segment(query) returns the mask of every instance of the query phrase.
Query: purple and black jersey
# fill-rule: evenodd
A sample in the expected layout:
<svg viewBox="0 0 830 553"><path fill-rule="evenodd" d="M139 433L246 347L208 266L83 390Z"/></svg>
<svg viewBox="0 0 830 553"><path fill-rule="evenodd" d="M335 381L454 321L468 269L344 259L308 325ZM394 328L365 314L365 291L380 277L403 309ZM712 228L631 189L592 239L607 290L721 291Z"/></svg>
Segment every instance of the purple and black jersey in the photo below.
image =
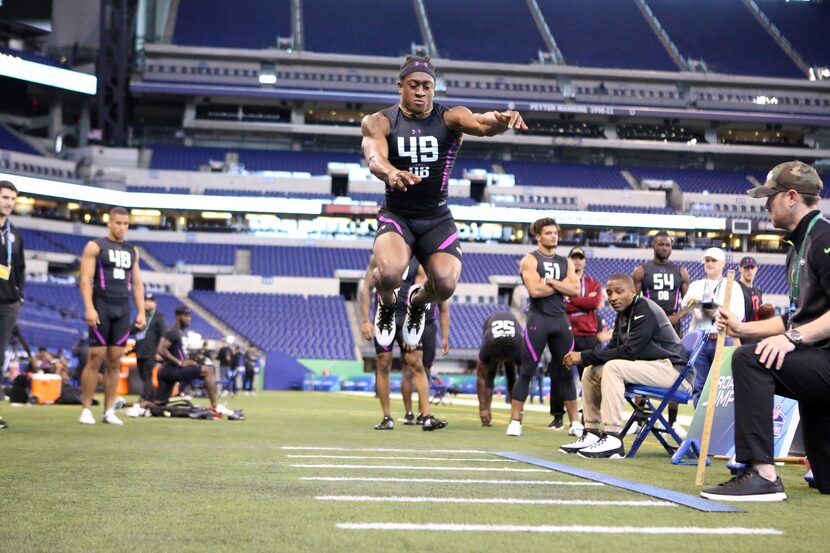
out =
<svg viewBox="0 0 830 553"><path fill-rule="evenodd" d="M680 266L672 262L662 265L650 261L643 264L644 272L642 290L642 294L659 305L668 316L674 314L680 308L682 279Z"/></svg>
<svg viewBox="0 0 830 553"><path fill-rule="evenodd" d="M562 281L567 277L568 269L568 259L559 255L547 256L536 250L530 253L537 259L537 272L542 279L550 279ZM565 299L563 295L557 292L550 296L539 298L530 298L529 311L533 311L544 315L555 316L562 315L563 319L566 313L565 306Z"/></svg>
<svg viewBox="0 0 830 553"><path fill-rule="evenodd" d="M97 257L93 285L93 297L128 300L132 290L132 269L136 259L136 248L126 242L118 243L105 237L94 240L99 247L100 251Z"/></svg>
<svg viewBox="0 0 830 553"><path fill-rule="evenodd" d="M387 185L385 205L392 212L403 216L412 217L434 216L447 211L448 189L449 178L459 151L463 137L461 133L450 129L444 121L444 115L448 108L435 103L432 112L426 119L415 119L406 117L397 105L381 111L390 122L390 133L387 139L389 153L388 158L390 163L399 170L405 170L421 177L421 182L410 187L405 191L395 189Z"/></svg>

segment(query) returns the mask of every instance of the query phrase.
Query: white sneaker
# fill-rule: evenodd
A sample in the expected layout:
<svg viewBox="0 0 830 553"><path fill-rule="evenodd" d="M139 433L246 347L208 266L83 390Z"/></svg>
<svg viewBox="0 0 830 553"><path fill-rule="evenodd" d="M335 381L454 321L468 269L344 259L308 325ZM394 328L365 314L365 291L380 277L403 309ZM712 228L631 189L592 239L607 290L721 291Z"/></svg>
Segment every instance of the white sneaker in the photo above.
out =
<svg viewBox="0 0 830 553"><path fill-rule="evenodd" d="M390 346L393 342L395 338L397 327L396 329L395 310L396 302L393 302L388 306L382 303L378 295L375 317L375 339L380 346L385 348Z"/></svg>
<svg viewBox="0 0 830 553"><path fill-rule="evenodd" d="M585 448L592 446L598 442L601 438L595 433L584 429L583 432L578 439L570 443L562 445L559 450L560 452L568 454L574 454Z"/></svg>
<svg viewBox="0 0 830 553"><path fill-rule="evenodd" d="M676 422L672 425L672 429L676 433L681 440L685 440L687 436L687 431L680 423Z"/></svg>
<svg viewBox="0 0 830 553"><path fill-rule="evenodd" d="M134 404L124 410L124 415L128 417L134 418L143 416L143 410L138 403L134 403Z"/></svg>
<svg viewBox="0 0 830 553"><path fill-rule="evenodd" d="M627 435L634 436L638 435L642 426L638 423L634 423L629 429L627 433Z"/></svg>
<svg viewBox="0 0 830 553"><path fill-rule="evenodd" d="M406 344L413 347L418 346L421 340L424 329L426 313L431 304L415 305L412 304L412 296L424 286L420 284L413 284L409 290L407 298L407 308L403 328L403 339Z"/></svg>
<svg viewBox="0 0 830 553"><path fill-rule="evenodd" d="M103 423L108 424L119 426L123 426L125 424L111 411L107 411L104 415L102 419Z"/></svg>
<svg viewBox="0 0 830 553"><path fill-rule="evenodd" d="M506 435L511 436L518 437L522 435L522 425L521 421L515 420L511 420L508 426L506 431Z"/></svg>
<svg viewBox="0 0 830 553"><path fill-rule="evenodd" d="M215 411L218 413L226 416L231 415L235 412L227 408L226 404L221 404L216 407Z"/></svg>
<svg viewBox="0 0 830 553"><path fill-rule="evenodd" d="M119 410L123 408L126 404L126 400L122 397L118 396L120 397L117 397L115 402L114 405L114 410Z"/></svg>
<svg viewBox="0 0 830 553"><path fill-rule="evenodd" d="M81 424L92 425L97 424L92 413L90 409L82 409L82 413L81 413L79 421Z"/></svg>
<svg viewBox="0 0 830 553"><path fill-rule="evenodd" d="M568 435L573 436L581 436L584 430L584 425L578 421L572 421L568 431Z"/></svg>
<svg viewBox="0 0 830 553"><path fill-rule="evenodd" d="M621 440L615 436L608 434L603 434L601 438L594 444L588 447L579 450L577 453L578 457L597 459L622 459L625 455L625 451Z"/></svg>

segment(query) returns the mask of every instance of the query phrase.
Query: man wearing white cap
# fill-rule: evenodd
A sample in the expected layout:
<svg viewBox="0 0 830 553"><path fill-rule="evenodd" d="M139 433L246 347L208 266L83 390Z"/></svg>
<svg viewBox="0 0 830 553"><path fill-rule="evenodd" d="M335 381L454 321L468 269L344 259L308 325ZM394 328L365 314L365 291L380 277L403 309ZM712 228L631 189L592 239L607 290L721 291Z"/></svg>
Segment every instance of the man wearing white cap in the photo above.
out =
<svg viewBox="0 0 830 553"><path fill-rule="evenodd" d="M693 404L697 405L714 357L717 335L715 320L718 307L723 306L726 288L726 279L724 275L726 260L725 252L721 249L713 247L704 251L703 262L706 278L691 282L681 304L685 312L693 314L688 331L700 330L709 335L709 340L697 358L694 365L695 372L693 396ZM739 320L744 320L744 297L737 279L733 284L729 310L738 316ZM733 338L726 337L726 345L733 345Z"/></svg>

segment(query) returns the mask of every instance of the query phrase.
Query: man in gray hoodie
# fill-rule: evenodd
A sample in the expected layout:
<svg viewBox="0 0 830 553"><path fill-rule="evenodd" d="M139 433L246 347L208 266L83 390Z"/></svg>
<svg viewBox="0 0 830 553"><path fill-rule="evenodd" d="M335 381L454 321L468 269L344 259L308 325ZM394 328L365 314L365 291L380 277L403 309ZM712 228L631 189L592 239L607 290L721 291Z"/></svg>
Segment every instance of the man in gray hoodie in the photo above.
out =
<svg viewBox="0 0 830 553"><path fill-rule="evenodd" d="M581 364L585 367L582 380L583 398L584 432L577 440L560 448L564 453L575 453L582 457L618 459L624 457L625 453L620 434L624 422L622 418L625 384L632 383L665 388L671 387L688 360L686 351L663 309L650 299L637 296L632 278L624 273L610 276L606 286L608 301L617 313L613 337L605 348L569 353L565 356L564 365ZM692 390L692 374L681 385L680 390L688 392Z"/></svg>

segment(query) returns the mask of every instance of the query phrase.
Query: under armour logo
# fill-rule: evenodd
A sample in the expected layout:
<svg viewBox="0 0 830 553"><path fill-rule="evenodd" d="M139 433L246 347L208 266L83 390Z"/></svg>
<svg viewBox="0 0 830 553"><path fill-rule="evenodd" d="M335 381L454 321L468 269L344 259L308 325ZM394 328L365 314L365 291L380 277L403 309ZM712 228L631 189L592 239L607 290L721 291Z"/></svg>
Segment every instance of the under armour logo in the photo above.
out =
<svg viewBox="0 0 830 553"><path fill-rule="evenodd" d="M411 132L412 135L421 135L422 133L422 129L412 129Z"/></svg>

